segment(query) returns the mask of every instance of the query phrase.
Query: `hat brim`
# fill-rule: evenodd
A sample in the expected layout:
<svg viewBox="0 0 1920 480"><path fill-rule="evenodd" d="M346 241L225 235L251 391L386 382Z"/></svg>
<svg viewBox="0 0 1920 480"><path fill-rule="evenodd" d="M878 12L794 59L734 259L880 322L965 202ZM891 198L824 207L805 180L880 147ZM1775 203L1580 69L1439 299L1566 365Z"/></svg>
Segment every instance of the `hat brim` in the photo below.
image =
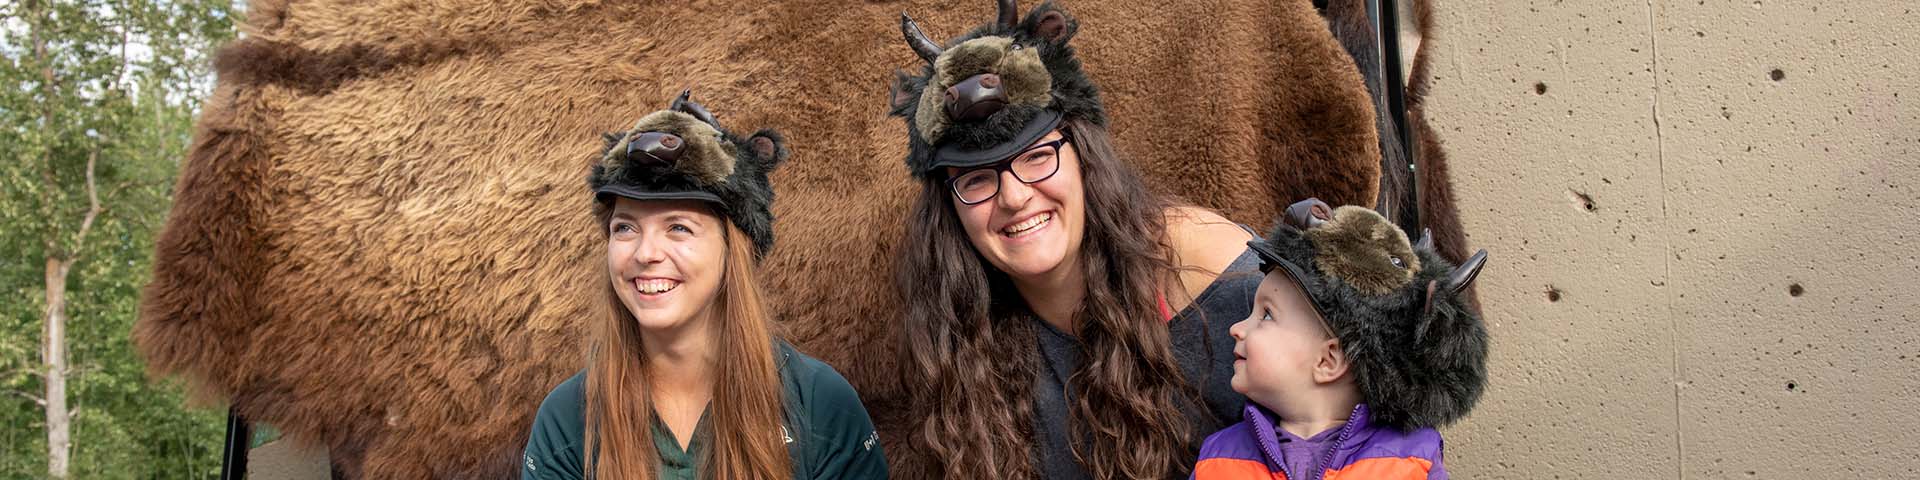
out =
<svg viewBox="0 0 1920 480"><path fill-rule="evenodd" d="M1322 299L1315 295L1318 286L1307 273L1303 267L1283 257L1266 241L1257 238L1248 242L1248 248L1254 251L1261 261L1261 267L1264 273L1270 273L1277 270L1283 272L1293 281L1294 285L1308 300L1309 305L1328 327L1333 326L1333 321L1321 307Z"/></svg>
<svg viewBox="0 0 1920 480"><path fill-rule="evenodd" d="M614 196L623 197L635 200L698 200L708 202L724 208L725 203L715 194L703 191L645 191L622 185L608 185L596 189L596 200L603 202L612 202Z"/></svg>
<svg viewBox="0 0 1920 480"><path fill-rule="evenodd" d="M1063 116L1059 111L1046 109L1039 112L1019 131L1012 138L988 148L979 150L963 150L951 145L939 147L935 150L931 164L931 170L946 167L963 168L975 167L1001 161L1033 144L1054 130L1062 122Z"/></svg>

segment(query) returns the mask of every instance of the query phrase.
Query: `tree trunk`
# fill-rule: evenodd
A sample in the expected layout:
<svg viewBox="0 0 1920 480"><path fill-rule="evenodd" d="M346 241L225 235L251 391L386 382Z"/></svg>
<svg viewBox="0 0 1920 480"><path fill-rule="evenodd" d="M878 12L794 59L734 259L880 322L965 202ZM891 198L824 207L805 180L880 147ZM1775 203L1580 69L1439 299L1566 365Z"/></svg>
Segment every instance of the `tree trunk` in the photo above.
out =
<svg viewBox="0 0 1920 480"><path fill-rule="evenodd" d="M46 240L47 250L45 276L46 310L43 319L42 353L45 394L42 400L45 409L48 446L48 473L51 478L62 479L67 477L71 461L71 418L67 403L68 366L65 341L67 321L66 298L67 277L74 260L72 255L63 254L57 235L50 234ZM42 128L55 129L53 106L59 93L54 66L48 54L45 30L53 18L46 10L45 1L28 1L25 6L36 14L28 26L34 56L40 67L46 98L42 100ZM58 187L52 173L52 148L44 145L42 153L44 184L41 196L43 212L52 212L53 197L48 193ZM91 190L93 158L89 158L88 170L89 194ZM94 212L89 211L88 224Z"/></svg>
<svg viewBox="0 0 1920 480"><path fill-rule="evenodd" d="M51 478L62 479L67 478L71 457L71 419L67 406L67 381L68 365L65 340L67 323L66 300L67 277L73 262L49 256L46 261L46 306L43 329L43 351L45 393L44 397L48 451L48 473Z"/></svg>

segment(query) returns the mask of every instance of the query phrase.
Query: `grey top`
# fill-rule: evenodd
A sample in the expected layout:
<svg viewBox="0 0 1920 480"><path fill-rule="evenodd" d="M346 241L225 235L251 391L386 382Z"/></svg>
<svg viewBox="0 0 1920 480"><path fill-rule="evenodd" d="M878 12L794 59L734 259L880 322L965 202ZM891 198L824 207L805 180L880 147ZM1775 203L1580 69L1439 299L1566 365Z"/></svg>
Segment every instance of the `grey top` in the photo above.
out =
<svg viewBox="0 0 1920 480"><path fill-rule="evenodd" d="M1231 389L1234 339L1227 333L1230 326L1250 315L1253 296L1261 280L1258 256L1250 249L1243 252L1186 307L1176 314L1168 324L1173 353L1186 381L1199 389L1205 408L1188 408L1186 412L1194 429L1189 435L1193 445L1199 446L1206 435L1238 420L1246 398ZM1039 353L1047 370L1036 376L1033 392L1036 468L1044 479L1078 479L1091 478L1086 469L1075 460L1071 449L1069 423L1071 406L1065 386L1082 359L1079 340L1035 318Z"/></svg>

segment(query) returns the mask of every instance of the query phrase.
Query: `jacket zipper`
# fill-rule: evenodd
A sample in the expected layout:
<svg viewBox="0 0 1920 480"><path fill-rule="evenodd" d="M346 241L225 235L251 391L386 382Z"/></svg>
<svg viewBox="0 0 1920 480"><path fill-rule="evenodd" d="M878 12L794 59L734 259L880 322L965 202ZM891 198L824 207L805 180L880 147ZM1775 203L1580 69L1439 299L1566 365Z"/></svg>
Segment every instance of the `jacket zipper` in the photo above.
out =
<svg viewBox="0 0 1920 480"><path fill-rule="evenodd" d="M1273 444L1261 438L1256 437L1255 440L1259 445L1266 458L1275 460L1281 470L1283 475L1289 480L1293 480L1296 478L1290 470L1284 458L1276 454L1273 450ZM1280 428L1277 423L1272 426L1276 431L1275 437L1279 436L1278 431Z"/></svg>
<svg viewBox="0 0 1920 480"><path fill-rule="evenodd" d="M1350 436L1353 432L1356 417L1363 405L1357 405L1339 434L1333 443L1322 456L1319 471L1312 477L1316 480L1323 480L1324 475L1334 455Z"/></svg>

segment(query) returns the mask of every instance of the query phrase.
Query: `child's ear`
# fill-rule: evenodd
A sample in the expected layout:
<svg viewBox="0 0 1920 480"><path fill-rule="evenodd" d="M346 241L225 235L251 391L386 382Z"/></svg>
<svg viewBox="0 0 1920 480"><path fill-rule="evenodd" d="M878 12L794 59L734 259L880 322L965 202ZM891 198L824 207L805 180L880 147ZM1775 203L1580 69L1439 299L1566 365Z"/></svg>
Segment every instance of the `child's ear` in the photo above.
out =
<svg viewBox="0 0 1920 480"><path fill-rule="evenodd" d="M1350 368L1350 364L1338 339L1329 339L1324 342L1324 347L1319 360L1315 365L1312 372L1314 382L1322 384L1333 383L1346 375Z"/></svg>

